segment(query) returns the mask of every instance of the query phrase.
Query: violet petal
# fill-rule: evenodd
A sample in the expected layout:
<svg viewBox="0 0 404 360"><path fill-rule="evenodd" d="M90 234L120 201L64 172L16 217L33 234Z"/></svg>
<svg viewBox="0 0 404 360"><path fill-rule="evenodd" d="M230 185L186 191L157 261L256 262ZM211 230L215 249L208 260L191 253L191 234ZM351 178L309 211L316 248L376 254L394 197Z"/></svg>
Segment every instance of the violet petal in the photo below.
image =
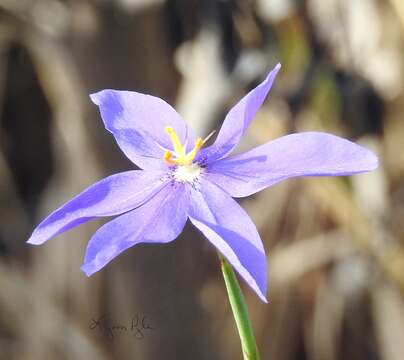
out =
<svg viewBox="0 0 404 360"><path fill-rule="evenodd" d="M166 243L175 239L181 232L186 222L189 202L189 191L186 186L179 184L170 185L169 184L142 206L123 215L109 222L100 228L93 236L88 244L83 265L81 269L89 276L98 271L125 250L139 243Z"/></svg>
<svg viewBox="0 0 404 360"><path fill-rule="evenodd" d="M183 144L186 140L191 148L194 142L194 136L192 131L186 124L178 113L167 103L162 99L149 95L129 91L107 90L103 90L90 96L91 100L98 106L105 126L114 136L119 146L129 159L141 168L158 169L166 167L165 163L162 160L164 151L161 147L172 150L172 145L169 137L165 131L165 126L170 126L174 129Z"/></svg>
<svg viewBox="0 0 404 360"><path fill-rule="evenodd" d="M116 174L103 179L92 185L68 202L53 212L36 227L27 243L38 245L43 243L49 239L74 227L91 220L95 217L100 217L118 215L139 206L160 189L164 184L163 178L164 174L158 171L150 171L134 170Z"/></svg>
<svg viewBox="0 0 404 360"><path fill-rule="evenodd" d="M253 119L256 113L263 103L282 65L277 64L273 70L267 75L266 79L241 99L228 113L213 145L201 151L199 158L205 158L209 162L222 158L231 152L236 147L244 133Z"/></svg>
<svg viewBox="0 0 404 360"><path fill-rule="evenodd" d="M336 176L351 175L374 170L378 165L378 159L372 152L350 141L330 134L317 132L303 132L284 136L262 145L244 153L226 158L211 164L205 176L226 191L233 197L241 197L248 196L285 179L300 176Z"/></svg>
<svg viewBox="0 0 404 360"><path fill-rule="evenodd" d="M191 203L189 211L189 217L191 221L221 253L230 263L241 276L258 295L262 301L267 302L266 298L267 284L267 265L266 258L262 242L254 224L242 208L228 195L217 186L203 179L201 179L201 191L192 189L191 194Z"/></svg>

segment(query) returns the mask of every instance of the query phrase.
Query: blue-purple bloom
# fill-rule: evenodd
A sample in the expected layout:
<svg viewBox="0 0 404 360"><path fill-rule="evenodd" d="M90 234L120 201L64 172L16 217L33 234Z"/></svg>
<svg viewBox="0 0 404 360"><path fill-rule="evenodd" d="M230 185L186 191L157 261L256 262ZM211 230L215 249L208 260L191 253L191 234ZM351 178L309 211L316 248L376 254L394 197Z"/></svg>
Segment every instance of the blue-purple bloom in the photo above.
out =
<svg viewBox="0 0 404 360"><path fill-rule="evenodd" d="M267 263L264 248L256 227L246 213L233 198L248 196L285 179L300 176L331 176L348 175L374 170L378 165L378 160L373 153L349 141L333 135L317 132L306 132L284 136L239 155L229 156L238 143L265 99L280 68L279 63L268 75L264 81L251 91L229 111L213 145L202 148L207 139L197 138L176 111L164 101L155 97L130 91L104 90L91 95L91 100L98 106L106 129L110 131L126 156L141 169L123 172L108 177L94 184L52 213L36 228L28 242L37 245L78 225L98 217L119 216L101 227L94 235L88 244L82 270L89 276L98 271L122 252L138 243L169 243L179 236L188 218L230 263L262 300L266 303L267 283Z"/></svg>

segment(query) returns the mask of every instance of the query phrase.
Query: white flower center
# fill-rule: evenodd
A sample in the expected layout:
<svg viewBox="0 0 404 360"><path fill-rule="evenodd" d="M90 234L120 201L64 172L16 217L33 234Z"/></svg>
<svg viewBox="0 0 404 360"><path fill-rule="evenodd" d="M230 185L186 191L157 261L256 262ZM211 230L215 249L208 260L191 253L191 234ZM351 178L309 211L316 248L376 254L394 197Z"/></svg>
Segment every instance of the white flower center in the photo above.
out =
<svg viewBox="0 0 404 360"><path fill-rule="evenodd" d="M174 172L174 177L176 181L183 182L188 182L192 183L193 182L198 178L201 172L201 168L199 165L195 163L190 163L192 164L185 165L181 165L176 168Z"/></svg>

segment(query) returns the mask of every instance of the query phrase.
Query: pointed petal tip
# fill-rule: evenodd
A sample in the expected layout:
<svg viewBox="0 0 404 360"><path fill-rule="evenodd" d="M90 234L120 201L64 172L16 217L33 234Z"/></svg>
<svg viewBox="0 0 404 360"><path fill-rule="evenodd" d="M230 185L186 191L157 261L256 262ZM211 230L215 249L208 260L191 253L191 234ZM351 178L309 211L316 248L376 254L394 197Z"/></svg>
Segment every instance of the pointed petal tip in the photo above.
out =
<svg viewBox="0 0 404 360"><path fill-rule="evenodd" d="M281 68L281 63L277 63L277 64L269 73L267 77L268 78L274 76L276 76L280 70Z"/></svg>
<svg viewBox="0 0 404 360"><path fill-rule="evenodd" d="M379 167L379 159L377 155L373 152L372 151L365 148L361 148L364 150L363 157L363 164L361 169L360 172L369 172L375 170Z"/></svg>
<svg viewBox="0 0 404 360"><path fill-rule="evenodd" d="M263 303L268 304L268 299L266 297L262 296L260 296L260 300L261 299Z"/></svg>
<svg viewBox="0 0 404 360"><path fill-rule="evenodd" d="M253 287L255 288L253 289L256 294L263 303L268 304L268 300L266 294L265 296L266 291L265 293L261 291L261 289Z"/></svg>
<svg viewBox="0 0 404 360"><path fill-rule="evenodd" d="M100 92L97 92L89 94L89 96L92 102L97 105L100 105L100 95L102 92L103 91L98 91Z"/></svg>
<svg viewBox="0 0 404 360"><path fill-rule="evenodd" d="M255 284L257 287L253 286L255 287L253 289L263 303L267 304L268 302L267 295L266 297L267 290L265 285L265 290L258 287L258 285L259 284Z"/></svg>
<svg viewBox="0 0 404 360"><path fill-rule="evenodd" d="M44 243L47 239L42 237L38 235L37 231L34 231L30 237L26 242L27 243L31 245L40 245Z"/></svg>
<svg viewBox="0 0 404 360"><path fill-rule="evenodd" d="M92 102L97 105L100 106L106 99L109 94L113 94L117 91L113 89L104 89L93 93L89 94L89 96Z"/></svg>
<svg viewBox="0 0 404 360"><path fill-rule="evenodd" d="M82 273L83 271L87 277L89 277L95 273L93 266L91 266L91 263L86 263L82 265L80 269L81 269Z"/></svg>
<svg viewBox="0 0 404 360"><path fill-rule="evenodd" d="M371 168L372 166L371 170L374 170L378 168L379 166L379 160L378 156L373 153L371 153L372 157L371 155Z"/></svg>
<svg viewBox="0 0 404 360"><path fill-rule="evenodd" d="M269 72L265 80L267 83L268 81L272 83L278 74L281 68L281 64L279 63L277 63L273 69L269 71Z"/></svg>
<svg viewBox="0 0 404 360"><path fill-rule="evenodd" d="M32 237L30 238L25 242L31 245L39 245L43 243L41 242L39 242Z"/></svg>

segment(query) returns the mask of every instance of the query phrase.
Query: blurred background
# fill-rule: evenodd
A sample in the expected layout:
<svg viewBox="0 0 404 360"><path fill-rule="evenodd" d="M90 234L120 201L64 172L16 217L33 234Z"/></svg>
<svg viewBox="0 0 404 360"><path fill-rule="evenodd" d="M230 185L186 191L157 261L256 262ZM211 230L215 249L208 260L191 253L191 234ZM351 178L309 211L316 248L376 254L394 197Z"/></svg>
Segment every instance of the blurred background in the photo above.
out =
<svg viewBox="0 0 404 360"><path fill-rule="evenodd" d="M166 245L140 245L125 252L103 270L88 279L80 270L86 243L102 222L96 220L62 235L39 248L25 244L35 225L48 213L99 178L133 168L102 125L97 108L89 100L88 94L106 88L134 90L160 96L173 105L202 137L219 127L227 110L263 78L278 61L283 67L265 104L256 117L238 150L244 150L287 133L309 130L325 131L352 139L378 153L381 167L373 173L346 178L321 178L291 179L240 202L256 223L268 253L270 288L268 305L264 304L243 284L262 359L293 360L349 359L400 360L404 358L404 81L404 2L400 0L39 0L0 0L0 359L98 359L241 359L240 347L215 252L189 225L177 241ZM133 323L145 325L140 335L130 331Z"/></svg>

